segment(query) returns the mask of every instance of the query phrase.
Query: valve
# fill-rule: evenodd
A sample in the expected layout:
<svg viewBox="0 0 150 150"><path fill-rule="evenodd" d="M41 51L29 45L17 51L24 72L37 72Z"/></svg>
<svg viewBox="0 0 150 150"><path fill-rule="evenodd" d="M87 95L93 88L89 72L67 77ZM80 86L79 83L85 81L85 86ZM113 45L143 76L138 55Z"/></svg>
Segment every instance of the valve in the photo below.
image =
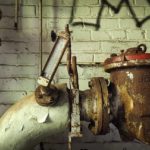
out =
<svg viewBox="0 0 150 150"><path fill-rule="evenodd" d="M50 106L54 105L57 101L59 97L59 90L53 85L52 85L49 87L41 86L41 85L36 89L35 94L36 100L38 104L43 106L47 106L52 105Z"/></svg>
<svg viewBox="0 0 150 150"><path fill-rule="evenodd" d="M60 32L57 37L57 39L51 51L44 67L39 78L38 77L38 81L37 81L40 86L37 88L35 94L37 103L40 105L45 106L54 105L57 101L59 94L59 92L55 86L51 84L55 74L63 56L66 49L68 45L69 41L69 36L70 36L67 31L63 31L65 32Z"/></svg>

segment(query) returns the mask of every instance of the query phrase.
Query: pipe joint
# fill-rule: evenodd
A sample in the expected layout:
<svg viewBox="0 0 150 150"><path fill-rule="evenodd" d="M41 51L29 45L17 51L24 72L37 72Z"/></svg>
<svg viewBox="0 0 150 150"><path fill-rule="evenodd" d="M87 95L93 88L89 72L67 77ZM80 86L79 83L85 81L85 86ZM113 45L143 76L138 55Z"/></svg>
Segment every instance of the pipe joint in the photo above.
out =
<svg viewBox="0 0 150 150"><path fill-rule="evenodd" d="M38 86L35 92L35 95L36 101L39 105L43 106L47 106L56 104L58 100L59 96L59 90L55 87L57 86L51 85L48 87L42 86Z"/></svg>

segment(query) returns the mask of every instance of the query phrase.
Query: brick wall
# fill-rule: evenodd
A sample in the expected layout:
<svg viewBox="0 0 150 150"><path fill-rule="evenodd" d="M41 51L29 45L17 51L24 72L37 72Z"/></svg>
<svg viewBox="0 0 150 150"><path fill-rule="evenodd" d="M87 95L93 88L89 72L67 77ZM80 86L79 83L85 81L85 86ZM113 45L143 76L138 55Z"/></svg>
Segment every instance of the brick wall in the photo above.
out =
<svg viewBox="0 0 150 150"><path fill-rule="evenodd" d="M124 2L120 11L117 15L112 9L105 5L100 21L100 27L97 31L94 26L89 26L87 23L95 24L99 10L102 6L101 0L76 0L76 5L74 5L74 15L71 17L72 12L73 0L43 0L43 65L54 43L51 40L51 31L53 30L57 32L64 29L65 26L71 19L73 24L80 21L80 25L70 25L71 30L73 31L72 36L72 48L73 54L77 56L78 62L78 69L80 81L80 89L85 90L88 86L88 82L91 77L98 76L104 76L109 79L109 75L104 72L102 66L102 62L112 53L119 53L121 49L124 49L136 46L141 43L145 43L150 51L150 21L145 22L140 28L137 28L134 20L126 4ZM14 30L14 0L0 0L0 9L2 12L2 18L0 21L0 37L2 41L0 48L0 93L1 97L0 102L0 115L2 115L5 110L19 99L35 90L37 78L40 72L40 46L39 42L40 38L39 0L20 0L19 19L19 23L18 30ZM132 149L133 144L138 149L149 149L149 147L136 143L110 143L113 141L120 141L118 133L113 126L111 132L105 136L96 137L85 131L86 137L79 140L78 149L98 149L98 147L105 149L110 149L114 146L114 149ZM146 0L129 0L131 8L135 11L136 17L141 20L150 14L150 6ZM65 62L66 58L64 57L55 77L55 82L68 82L68 76ZM120 0L106 0L116 7ZM54 142L53 150L58 149L59 145ZM105 142L109 142L109 144L99 144L96 142ZM90 142L94 142L87 146L86 142ZM62 139L60 139L60 143L62 143ZM57 136L56 141L59 141ZM45 147L49 147L47 144ZM65 143L64 148L65 150Z"/></svg>

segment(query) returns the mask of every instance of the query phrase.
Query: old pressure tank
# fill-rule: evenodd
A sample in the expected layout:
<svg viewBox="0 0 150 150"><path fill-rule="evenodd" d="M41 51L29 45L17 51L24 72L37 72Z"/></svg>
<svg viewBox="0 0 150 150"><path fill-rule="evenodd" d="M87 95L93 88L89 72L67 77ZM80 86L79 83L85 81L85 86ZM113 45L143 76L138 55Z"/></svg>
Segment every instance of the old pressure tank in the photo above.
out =
<svg viewBox="0 0 150 150"><path fill-rule="evenodd" d="M141 141L145 143L150 143L150 53L145 53L146 51L146 47L143 43L137 47L128 49L125 51L122 50L120 55L113 54L110 58L106 59L104 63L104 67L106 72L110 73L111 87L112 96L111 101L113 107L112 109L112 113L114 116L114 122L118 127L123 135L127 136L127 137L139 139Z"/></svg>

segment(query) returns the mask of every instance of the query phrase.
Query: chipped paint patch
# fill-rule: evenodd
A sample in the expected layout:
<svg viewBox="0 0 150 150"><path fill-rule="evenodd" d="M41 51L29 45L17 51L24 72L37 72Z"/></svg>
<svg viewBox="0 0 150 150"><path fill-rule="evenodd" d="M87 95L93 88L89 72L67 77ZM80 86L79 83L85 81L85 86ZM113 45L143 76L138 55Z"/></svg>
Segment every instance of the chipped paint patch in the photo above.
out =
<svg viewBox="0 0 150 150"><path fill-rule="evenodd" d="M24 129L24 125L21 125L19 129L19 131L23 131Z"/></svg>
<svg viewBox="0 0 150 150"><path fill-rule="evenodd" d="M12 126L9 124L7 124L5 128L5 133L8 129L9 131L9 128Z"/></svg>
<svg viewBox="0 0 150 150"><path fill-rule="evenodd" d="M128 77L131 79L135 78L134 77L133 73L129 72L126 72Z"/></svg>
<svg viewBox="0 0 150 150"><path fill-rule="evenodd" d="M42 116L37 118L38 123L42 123L46 122L47 119L49 115L49 113L46 114L45 114Z"/></svg>

